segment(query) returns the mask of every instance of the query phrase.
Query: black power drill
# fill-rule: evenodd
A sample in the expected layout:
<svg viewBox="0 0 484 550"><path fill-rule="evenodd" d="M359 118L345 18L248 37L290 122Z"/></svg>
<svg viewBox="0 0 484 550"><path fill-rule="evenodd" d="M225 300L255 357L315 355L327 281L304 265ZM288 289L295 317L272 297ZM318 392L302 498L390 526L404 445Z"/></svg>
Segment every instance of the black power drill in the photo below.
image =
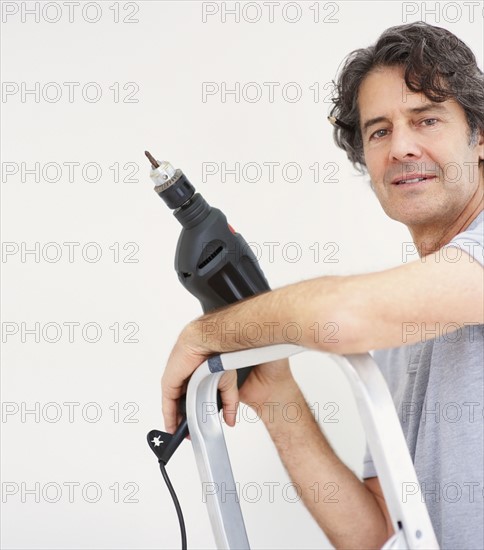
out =
<svg viewBox="0 0 484 550"><path fill-rule="evenodd" d="M265 291L269 292L270 288L254 254L243 237L228 224L226 217L220 210L209 205L189 181L179 168L175 170L167 161L157 161L149 152L144 151L151 163L152 170L150 175L155 184L154 189L171 210L183 227L178 242L175 257L175 269L181 284L200 301L204 313ZM184 396L180 401L180 410L184 418L173 435L153 429L148 435L148 444L164 466L188 433ZM237 382L239 388L250 373L252 366L237 370ZM218 408L221 409L221 399L218 391Z"/></svg>

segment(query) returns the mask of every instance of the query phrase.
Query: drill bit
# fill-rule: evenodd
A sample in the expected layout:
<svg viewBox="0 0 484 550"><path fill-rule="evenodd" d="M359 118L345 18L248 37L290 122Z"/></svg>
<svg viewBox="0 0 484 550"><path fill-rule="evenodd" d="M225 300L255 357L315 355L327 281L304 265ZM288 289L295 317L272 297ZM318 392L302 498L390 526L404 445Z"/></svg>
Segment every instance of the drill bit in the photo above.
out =
<svg viewBox="0 0 484 550"><path fill-rule="evenodd" d="M145 151L145 154L146 156L149 160L150 161L153 168L153 169L158 168L160 166L156 159L147 151Z"/></svg>

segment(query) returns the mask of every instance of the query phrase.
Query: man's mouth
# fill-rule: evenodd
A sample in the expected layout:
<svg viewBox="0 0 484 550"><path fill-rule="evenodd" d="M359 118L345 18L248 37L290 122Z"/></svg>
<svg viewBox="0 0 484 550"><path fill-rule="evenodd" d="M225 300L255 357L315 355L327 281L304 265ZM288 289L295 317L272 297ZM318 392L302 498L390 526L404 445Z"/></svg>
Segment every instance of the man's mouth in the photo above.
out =
<svg viewBox="0 0 484 550"><path fill-rule="evenodd" d="M391 184L398 185L407 185L418 184L425 181L435 179L436 175L409 175L404 178L394 179Z"/></svg>

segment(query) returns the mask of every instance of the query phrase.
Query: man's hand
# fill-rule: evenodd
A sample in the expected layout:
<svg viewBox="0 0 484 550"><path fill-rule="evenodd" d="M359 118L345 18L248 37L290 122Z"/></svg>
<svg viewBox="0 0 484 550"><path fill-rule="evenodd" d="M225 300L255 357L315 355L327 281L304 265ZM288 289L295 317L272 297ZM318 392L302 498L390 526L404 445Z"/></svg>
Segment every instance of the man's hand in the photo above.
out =
<svg viewBox="0 0 484 550"><path fill-rule="evenodd" d="M181 420L181 416L178 410L179 399L186 393L188 379L191 375L210 355L209 351L201 346L202 341L193 328L193 324L189 324L184 329L179 336L177 341L171 352L161 380L162 386L162 408L165 424L166 431L173 434Z"/></svg>
<svg viewBox="0 0 484 550"><path fill-rule="evenodd" d="M192 373L209 357L217 351L204 347L200 330L201 322L188 324L180 335L169 357L162 379L162 407L166 432L173 433L181 420L178 408L180 397L186 393L188 380ZM265 403L276 400L281 387L297 387L289 367L288 359L268 363L254 367L252 371L238 393L236 371L229 371L223 374L219 382L219 389L222 397L224 419L227 425L234 426L236 421L236 417L239 401L247 403L256 410L262 410Z"/></svg>

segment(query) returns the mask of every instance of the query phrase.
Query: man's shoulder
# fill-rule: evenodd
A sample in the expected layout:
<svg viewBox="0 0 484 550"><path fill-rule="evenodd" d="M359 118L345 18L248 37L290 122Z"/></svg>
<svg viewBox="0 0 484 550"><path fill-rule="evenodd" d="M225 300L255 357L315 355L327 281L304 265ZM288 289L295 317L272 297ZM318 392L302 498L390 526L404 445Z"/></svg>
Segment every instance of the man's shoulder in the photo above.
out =
<svg viewBox="0 0 484 550"><path fill-rule="evenodd" d="M465 252L472 258L484 266L484 209L478 215L465 230L454 237L448 244L442 248L446 250L450 247L456 247Z"/></svg>

